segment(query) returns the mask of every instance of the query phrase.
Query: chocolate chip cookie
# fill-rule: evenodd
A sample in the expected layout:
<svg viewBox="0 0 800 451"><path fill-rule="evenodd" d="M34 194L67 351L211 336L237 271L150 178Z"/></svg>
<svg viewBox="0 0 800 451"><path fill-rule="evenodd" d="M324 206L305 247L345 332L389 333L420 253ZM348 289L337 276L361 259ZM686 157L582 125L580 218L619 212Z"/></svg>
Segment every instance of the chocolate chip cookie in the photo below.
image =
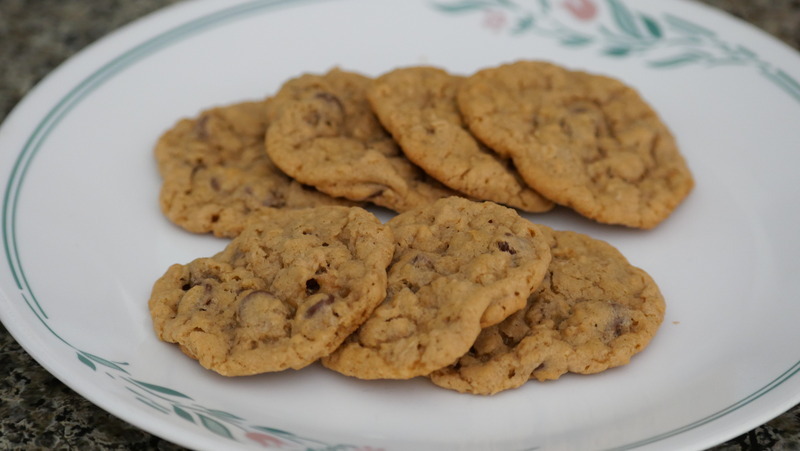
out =
<svg viewBox="0 0 800 451"><path fill-rule="evenodd" d="M474 199L489 200L530 212L542 212L553 208L553 203L530 188L521 178L510 160L489 150L473 136L464 123L456 101L456 94L463 78L433 67L409 67L392 71L377 78L367 93L373 110L383 125L392 135L408 158L428 174L445 185Z"/></svg>
<svg viewBox="0 0 800 451"><path fill-rule="evenodd" d="M338 70L333 70L323 75L307 74L286 82L275 96L275 118L266 135L266 151L279 168L295 179L330 195L358 201L367 201L399 212L455 193L429 177L403 156L394 140L383 128L373 113L366 97L366 90L372 80L360 74Z"/></svg>
<svg viewBox="0 0 800 451"><path fill-rule="evenodd" d="M501 323L483 330L467 353L454 364L431 374L430 379L438 385L458 391L479 394L491 394L520 386L532 378L542 381L556 379L567 372L590 374L629 363L631 357L644 349L654 336L664 318L665 302L656 284L646 272L631 265L619 251L606 243L575 232L555 231L540 226L550 237L552 260L541 286L528 300L526 307L512 315Z"/></svg>
<svg viewBox="0 0 800 451"><path fill-rule="evenodd" d="M512 159L527 184L546 197L596 221L646 229L654 227L666 218L688 194L693 186L693 179L671 133L655 112L634 89L617 80L604 76L569 70L549 63L533 61L522 61L476 72L465 80L458 93L459 107L471 131L493 150Z"/></svg>
<svg viewBox="0 0 800 451"><path fill-rule="evenodd" d="M178 343L184 352L205 367L227 376L247 375L293 368L299 369L330 353L369 316L372 311L386 296L386 269L392 258L394 242L391 230L370 213L358 207L325 206L313 208L290 210L270 209L250 218L244 229L223 251L209 258L199 258L185 265L175 263L154 285L149 305L156 333L164 341Z"/></svg>
<svg viewBox="0 0 800 451"><path fill-rule="evenodd" d="M526 300L541 281L550 260L549 246L541 231L529 221L521 218L515 210L488 202L476 202L458 197L450 197L398 215L387 223L393 230L397 244L389 271L387 296L363 325L330 356L322 359L323 365L341 373L363 379L393 378L406 379L427 374L452 363L469 350L483 326L498 323L525 305Z"/></svg>
<svg viewBox="0 0 800 451"><path fill-rule="evenodd" d="M161 209L168 219L186 230L196 233L212 233L217 236L232 237L239 233L246 218L254 212L267 207L301 208L322 205L346 205L354 203L341 199L335 199L288 177L274 165L264 151L264 138L267 126L267 115L270 100L254 102L245 102L206 110L196 118L181 120L161 136L155 147L155 156L163 182L159 197Z"/></svg>

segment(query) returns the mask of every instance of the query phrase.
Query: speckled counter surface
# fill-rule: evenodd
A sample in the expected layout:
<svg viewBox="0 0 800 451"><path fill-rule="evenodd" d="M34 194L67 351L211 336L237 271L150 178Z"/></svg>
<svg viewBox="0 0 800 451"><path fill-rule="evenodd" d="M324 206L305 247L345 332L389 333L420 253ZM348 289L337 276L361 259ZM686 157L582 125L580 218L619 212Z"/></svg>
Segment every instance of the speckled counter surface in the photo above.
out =
<svg viewBox="0 0 800 451"><path fill-rule="evenodd" d="M0 449L155 449L170 450L182 448L153 436L114 417L73 392L43 369L17 344L4 327L0 326ZM139 17L180 0L140 0L134 1L112 0L0 0L0 122L4 119L17 102L43 77L74 53L113 30ZM800 50L800 0L702 0L702 2L722 9L759 27ZM719 450L800 450L800 405L762 426L712 449Z"/></svg>

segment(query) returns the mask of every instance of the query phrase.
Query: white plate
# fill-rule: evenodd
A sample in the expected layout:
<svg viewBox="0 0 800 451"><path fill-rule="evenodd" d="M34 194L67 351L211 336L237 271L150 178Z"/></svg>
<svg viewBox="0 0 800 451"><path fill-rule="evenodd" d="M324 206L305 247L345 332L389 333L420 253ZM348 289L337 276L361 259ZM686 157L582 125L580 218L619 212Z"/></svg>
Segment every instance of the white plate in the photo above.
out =
<svg viewBox="0 0 800 451"><path fill-rule="evenodd" d="M800 163L800 56L757 30L715 11L686 1L357 0L307 1L191 2L167 9L112 34L57 69L21 103L0 129L4 261L9 268L0 272L0 315L8 330L37 361L80 394L128 422L181 445L209 449L272 446L294 449L656 449L699 448L714 445L763 423L800 402L800 296L797 279L800 269L800 184L795 174ZM491 397L462 395L435 387L426 380L367 382L346 378L320 368L228 380L205 370L153 335L146 305L152 283L172 263L208 255L224 246L224 240L188 234L167 223L156 202L160 184L151 150L159 134L181 116L192 116L208 106L264 97L301 72L322 72L336 65L375 76L398 66L429 63L463 74L519 58L552 60L567 66L616 76L638 88L674 131L698 182L694 192L665 223L648 232L598 225L562 210L534 217L556 228L578 230L611 242L658 281L669 303L666 320L650 347L627 366L592 376L567 376L555 382L535 383Z"/></svg>

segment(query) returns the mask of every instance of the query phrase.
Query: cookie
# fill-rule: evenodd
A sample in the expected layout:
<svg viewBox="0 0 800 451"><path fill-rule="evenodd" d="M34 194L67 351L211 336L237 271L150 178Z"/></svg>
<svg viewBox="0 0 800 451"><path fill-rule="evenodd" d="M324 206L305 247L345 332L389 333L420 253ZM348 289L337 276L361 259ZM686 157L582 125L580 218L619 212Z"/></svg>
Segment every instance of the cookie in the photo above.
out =
<svg viewBox="0 0 800 451"><path fill-rule="evenodd" d="M301 208L322 205L345 205L354 203L341 199L335 199L297 182L282 173L270 160L264 150L264 140L267 124L266 116L270 101L240 103L206 110L196 118L181 120L161 136L154 149L159 171L163 181L159 197L161 210L169 220L188 231L196 233L212 233L217 236L232 237L239 233L246 218L254 212L267 207Z"/></svg>
<svg viewBox="0 0 800 451"><path fill-rule="evenodd" d="M290 210L271 209L249 219L244 229L223 251L209 258L199 258L185 265L175 263L154 285L149 303L155 331L161 340L179 344L184 353L200 362L202 366L227 376L247 375L303 367L330 353L369 316L372 311L386 296L386 269L391 260L394 244L391 230L370 213L358 207L324 206L313 208Z"/></svg>
<svg viewBox="0 0 800 451"><path fill-rule="evenodd" d="M567 372L590 374L629 363L632 356L643 350L654 336L664 317L665 302L655 282L645 271L631 265L617 249L606 243L575 232L554 231L540 226L550 236L552 260L541 286L528 300L527 306L501 323L483 330L469 351L454 364L431 374L430 378L435 384L461 392L491 394L520 386L532 377L540 381L556 379Z"/></svg>
<svg viewBox="0 0 800 451"><path fill-rule="evenodd" d="M368 201L398 212L451 195L456 194L431 178L405 158L392 138L382 127L372 112L366 97L366 90L372 80L360 74L338 70L333 70L323 75L307 74L291 80L284 84L276 95L275 119L266 135L266 149L270 157L281 170L298 180L332 196L347 198L356 201Z"/></svg>
<svg viewBox="0 0 800 451"><path fill-rule="evenodd" d="M474 199L488 200L530 212L543 212L553 208L553 203L530 188L519 176L510 159L504 158L486 148L468 130L458 109L456 94L463 78L432 67L408 67L392 71L377 78L367 93L373 110L385 128L391 133L408 159L421 168L429 175L445 185Z"/></svg>
<svg viewBox="0 0 800 451"><path fill-rule="evenodd" d="M471 131L492 149L502 155L511 157L526 183L544 196L598 222L648 229L662 222L692 190L693 179L671 133L655 112L634 89L617 80L603 76L569 70L544 62L522 61L476 72L464 81L458 93L458 105Z"/></svg>
<svg viewBox="0 0 800 451"><path fill-rule="evenodd" d="M480 332L482 325L495 324L524 306L528 297L542 280L550 259L549 246L541 231L529 221L521 218L515 210L488 202L476 202L458 197L449 197L396 216L387 223L393 230L397 244L389 271L387 297L360 328L331 355L322 359L323 366L343 374L363 379L406 379L422 375L451 364L468 350Z"/></svg>

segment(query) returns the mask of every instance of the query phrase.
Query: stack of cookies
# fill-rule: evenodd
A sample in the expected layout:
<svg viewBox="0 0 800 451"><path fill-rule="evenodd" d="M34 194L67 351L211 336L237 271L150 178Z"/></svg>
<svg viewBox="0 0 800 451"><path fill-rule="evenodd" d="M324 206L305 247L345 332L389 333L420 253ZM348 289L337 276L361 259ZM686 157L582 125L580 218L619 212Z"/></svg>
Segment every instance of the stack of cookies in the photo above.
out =
<svg viewBox="0 0 800 451"><path fill-rule="evenodd" d="M570 71L548 63L523 61L460 77L430 66L398 69L374 79L337 69L323 75L303 75L286 82L276 94L264 100L208 109L193 119L181 120L158 140L155 153L163 183L159 202L168 220L193 233L212 233L232 240L222 253L171 266L154 285L149 305L157 335L219 374L235 376L302 368L318 361L329 369L361 379L407 379L422 376L443 387L467 393L492 394L535 380L556 379L568 372L588 374L625 364L648 344L663 320L665 303L654 281L608 244L574 232L556 231L522 218L517 211L541 213L561 204L600 222L650 229L667 217L692 188L692 178L668 130L634 90L611 78ZM383 225L365 206L388 208L398 214Z"/></svg>
<svg viewBox="0 0 800 451"><path fill-rule="evenodd" d="M305 74L286 82L275 95L263 100L210 109L195 119L184 119L163 135L156 147L156 156L164 183L160 199L162 209L171 221L191 231L234 237L248 213L264 207L291 208L333 204L344 205L373 204L398 212L451 195L495 202L526 212L543 213L560 204L598 222L650 229L664 220L691 191L694 181L671 133L651 107L632 88L612 78L568 70L546 62L522 61L460 77L432 67L411 67L394 70L375 79L336 69L322 75Z"/></svg>
<svg viewBox="0 0 800 451"><path fill-rule="evenodd" d="M183 352L204 366L228 377L302 368L319 360L328 368L360 379L407 379L424 375L438 385L465 393L490 394L519 386L531 379L555 379L568 372L588 374L625 364L648 344L663 319L665 303L654 281L608 244L577 233L555 231L522 218L515 210L490 202L450 196L401 213L384 224L362 207L331 206L291 209L263 209L247 219L240 234L219 254L172 266L153 286L149 307L159 339L178 344Z"/></svg>

